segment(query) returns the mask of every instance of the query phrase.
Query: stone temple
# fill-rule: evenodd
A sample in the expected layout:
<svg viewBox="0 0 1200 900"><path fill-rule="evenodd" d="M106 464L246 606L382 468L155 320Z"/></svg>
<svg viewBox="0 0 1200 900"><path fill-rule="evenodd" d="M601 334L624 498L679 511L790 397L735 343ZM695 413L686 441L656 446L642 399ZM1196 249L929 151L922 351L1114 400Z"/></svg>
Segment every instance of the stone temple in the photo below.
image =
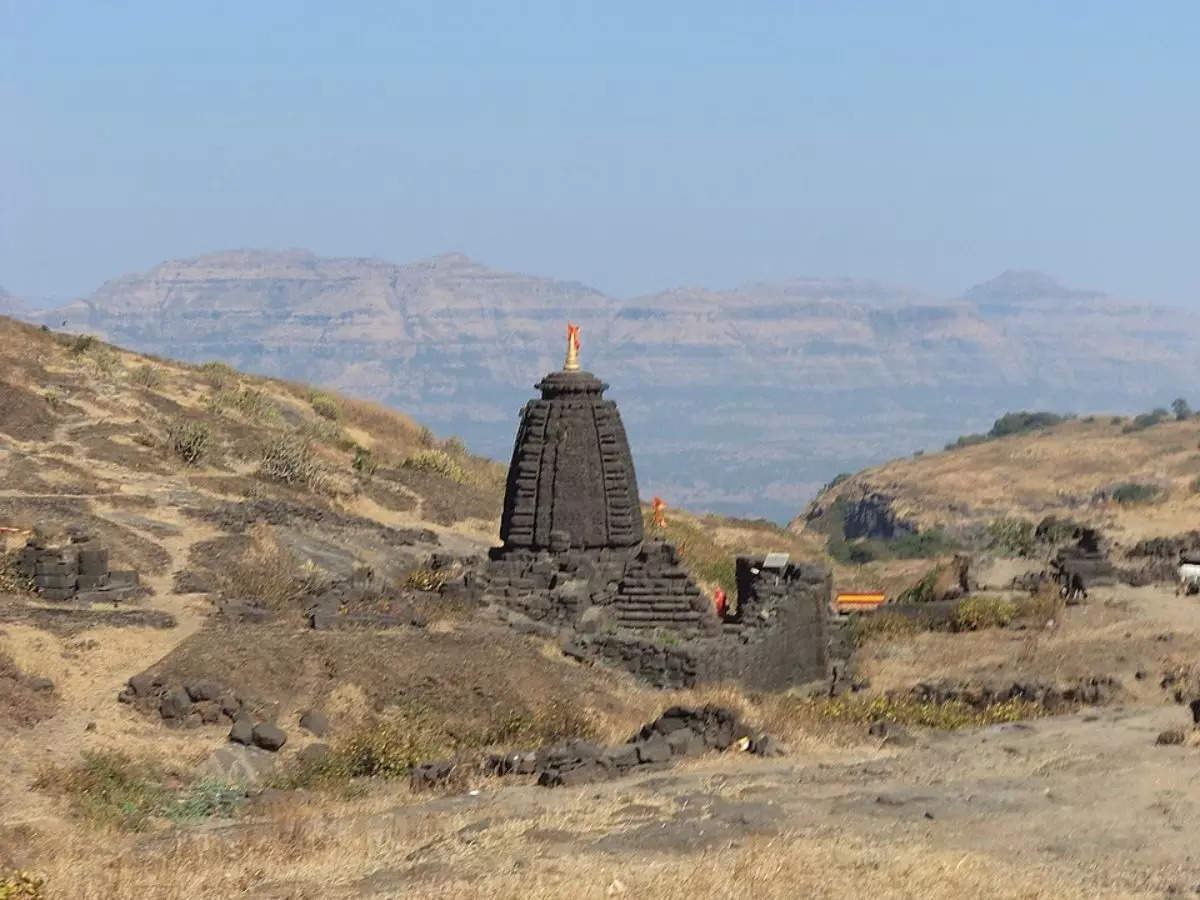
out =
<svg viewBox="0 0 1200 900"><path fill-rule="evenodd" d="M514 443L500 527L501 545L490 551L487 565L467 571L462 581L444 588L481 597L515 628L561 639L565 653L584 661L615 665L661 687L683 687L732 678L760 690L827 678L830 658L827 623L831 591L830 574L818 566L789 564L768 570L761 559L738 558L736 613L719 616L714 603L693 580L677 548L660 537L646 537L632 454L616 404L603 396L608 385L579 366L579 329L568 325L568 353L563 370L547 374L536 386L542 396L526 403Z"/></svg>

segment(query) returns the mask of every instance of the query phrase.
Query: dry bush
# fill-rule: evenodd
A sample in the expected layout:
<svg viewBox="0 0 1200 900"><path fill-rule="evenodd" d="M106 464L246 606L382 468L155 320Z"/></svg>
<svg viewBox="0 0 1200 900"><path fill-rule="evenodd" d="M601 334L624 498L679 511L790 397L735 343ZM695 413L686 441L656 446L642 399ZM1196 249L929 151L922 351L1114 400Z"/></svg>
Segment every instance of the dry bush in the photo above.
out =
<svg viewBox="0 0 1200 900"><path fill-rule="evenodd" d="M1019 613L1018 603L1004 597L974 595L963 599L955 607L952 620L954 629L960 631L973 631L985 628L1004 627L1011 623Z"/></svg>
<svg viewBox="0 0 1200 900"><path fill-rule="evenodd" d="M0 872L0 900L42 900L46 896L44 892L45 882L44 878L32 872L26 871Z"/></svg>
<svg viewBox="0 0 1200 900"><path fill-rule="evenodd" d="M866 726L881 720L902 725L925 727L941 730L956 730L1022 720L1046 715L1045 708L1034 702L1015 699L978 707L961 700L938 702L893 696L871 696L849 693L834 697L794 698L791 716L803 722L847 724L857 726Z"/></svg>
<svg viewBox="0 0 1200 900"><path fill-rule="evenodd" d="M401 464L403 468L424 472L430 472L439 475L457 483L463 484L470 482L470 477L461 462L444 451L436 449L428 449L419 451L405 458Z"/></svg>
<svg viewBox="0 0 1200 900"><path fill-rule="evenodd" d="M314 491L318 491L324 488L326 481L324 470L314 456L308 442L294 435L280 435L264 449L259 471L264 477L293 486L302 486Z"/></svg>
<svg viewBox="0 0 1200 900"><path fill-rule="evenodd" d="M211 440L211 431L205 423L177 419L168 428L168 445L174 453L188 465L197 465L206 453Z"/></svg>
<svg viewBox="0 0 1200 900"><path fill-rule="evenodd" d="M155 389L161 386L163 380L161 372L158 368L149 364L143 364L134 368L129 375L130 382L138 386L150 389Z"/></svg>
<svg viewBox="0 0 1200 900"><path fill-rule="evenodd" d="M309 394L309 402L314 412L322 418L335 422L339 420L341 416L340 406L335 397L324 392L314 391Z"/></svg>
<svg viewBox="0 0 1200 900"><path fill-rule="evenodd" d="M273 422L279 418L279 410L266 393L260 390L244 386L239 389L227 388L213 393L208 400L208 407L214 411L229 409L235 410L251 421L260 422Z"/></svg>
<svg viewBox="0 0 1200 900"><path fill-rule="evenodd" d="M198 367L203 377L212 388L220 390L237 381L238 373L234 368L226 363L219 361L211 361L202 364Z"/></svg>
<svg viewBox="0 0 1200 900"><path fill-rule="evenodd" d="M1017 603L1018 616L1041 628L1045 627L1052 621L1061 621L1066 602L1057 584L1053 582L1047 581L1040 585L1037 590Z"/></svg>
<svg viewBox="0 0 1200 900"><path fill-rule="evenodd" d="M295 558L264 531L260 531L255 537L253 547L218 573L219 592L227 598L253 600L275 611L287 610L312 591L317 579L315 571L311 565L300 565Z"/></svg>
<svg viewBox="0 0 1200 900"><path fill-rule="evenodd" d="M408 574L405 581L406 586L415 590L427 592L437 592L448 581L451 575L450 571L446 569L435 569L428 567L418 567L411 570Z"/></svg>

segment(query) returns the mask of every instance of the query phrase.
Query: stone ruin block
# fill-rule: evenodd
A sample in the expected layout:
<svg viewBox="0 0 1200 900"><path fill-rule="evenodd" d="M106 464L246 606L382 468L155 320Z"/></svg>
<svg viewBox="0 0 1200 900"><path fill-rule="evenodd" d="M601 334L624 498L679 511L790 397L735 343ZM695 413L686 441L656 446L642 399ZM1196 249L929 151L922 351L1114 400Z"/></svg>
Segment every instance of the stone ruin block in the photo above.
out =
<svg viewBox="0 0 1200 900"><path fill-rule="evenodd" d="M109 551L100 546L87 534L77 529L71 529L69 544L59 547L49 546L41 533L31 537L18 555L18 571L22 576L31 580L35 589L43 599L52 602L64 602L74 600L82 606L90 602L118 602L129 598L135 591L139 583L138 574L132 571L109 572Z"/></svg>

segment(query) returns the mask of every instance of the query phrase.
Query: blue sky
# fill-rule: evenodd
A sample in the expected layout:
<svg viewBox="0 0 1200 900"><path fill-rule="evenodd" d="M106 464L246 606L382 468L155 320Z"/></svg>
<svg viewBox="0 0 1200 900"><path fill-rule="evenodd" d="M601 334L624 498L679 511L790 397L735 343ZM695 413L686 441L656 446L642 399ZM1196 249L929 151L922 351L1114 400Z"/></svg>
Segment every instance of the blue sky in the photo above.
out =
<svg viewBox="0 0 1200 900"><path fill-rule="evenodd" d="M1196 304L1197 211L1200 207L1200 6L1192 3L1027 2L599 3L131 2L64 3L0 0L0 285L17 294L60 299L87 293L107 278L176 257L235 247L306 247L323 254L409 259L455 249L502 268L580 280L621 297L690 283L719 287L799 275L874 277L949 296L1006 268L1043 268L1069 283L1174 304Z"/></svg>

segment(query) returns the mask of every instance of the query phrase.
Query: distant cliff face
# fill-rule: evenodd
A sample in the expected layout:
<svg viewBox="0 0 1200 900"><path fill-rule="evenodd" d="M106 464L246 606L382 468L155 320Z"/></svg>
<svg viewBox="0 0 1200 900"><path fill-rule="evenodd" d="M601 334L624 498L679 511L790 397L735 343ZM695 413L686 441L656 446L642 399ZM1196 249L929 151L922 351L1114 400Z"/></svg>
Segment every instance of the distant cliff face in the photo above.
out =
<svg viewBox="0 0 1200 900"><path fill-rule="evenodd" d="M832 474L949 441L963 432L983 429L1003 411L1020 408L1133 410L1164 404L1200 381L1200 324L1176 312L1064 288L1039 273L1009 272L950 302L867 281L802 279L719 292L688 288L621 301L579 284L499 271L454 254L398 266L374 259L326 259L306 252L237 251L172 262L112 280L84 301L47 313L38 320L97 333L131 348L196 361L222 358L241 368L319 383L383 400L501 460L508 457L520 407L542 374L561 365L566 320L583 325L583 363L607 382L625 417L642 490L694 508L789 519Z"/></svg>

